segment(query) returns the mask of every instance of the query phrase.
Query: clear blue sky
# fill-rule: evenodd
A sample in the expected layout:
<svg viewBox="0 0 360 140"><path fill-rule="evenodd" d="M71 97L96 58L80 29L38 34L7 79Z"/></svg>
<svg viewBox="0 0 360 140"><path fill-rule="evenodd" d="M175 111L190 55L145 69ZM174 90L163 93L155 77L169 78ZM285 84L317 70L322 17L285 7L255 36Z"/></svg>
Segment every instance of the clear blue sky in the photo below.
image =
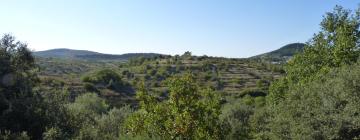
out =
<svg viewBox="0 0 360 140"><path fill-rule="evenodd" d="M152 52L168 54L181 54L186 51L190 51L197 55L204 55L234 57L247 57L276 49L286 44L296 42L307 42L319 29L319 24L325 12L332 10L335 5L341 5L346 8L355 9L360 2L355 0L112 0L32 0L2 0L0 4L0 33L10 33L16 36L19 40L26 41L32 49L37 51L55 48L66 48L90 50L105 53L118 54L136 52Z"/></svg>

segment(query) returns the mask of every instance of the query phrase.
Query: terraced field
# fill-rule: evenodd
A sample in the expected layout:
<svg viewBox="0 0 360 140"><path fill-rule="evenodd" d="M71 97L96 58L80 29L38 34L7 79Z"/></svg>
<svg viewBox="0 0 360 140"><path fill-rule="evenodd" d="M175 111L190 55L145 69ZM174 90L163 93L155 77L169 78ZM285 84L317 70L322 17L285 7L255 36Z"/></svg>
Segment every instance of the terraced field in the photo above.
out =
<svg viewBox="0 0 360 140"><path fill-rule="evenodd" d="M70 93L75 96L86 91L85 84L81 81L81 77L95 71L102 69L110 69L117 72L122 77L122 81L129 84L129 88L123 92L106 89L102 89L98 90L99 94L115 105L133 103L135 102L134 97L137 85L142 81L144 81L151 92L155 93L161 98L166 97L167 93L167 88L164 82L165 80L173 75L181 75L190 71L195 74L200 85L212 87L220 92L224 96L229 96L241 94L242 91L252 89L261 89L261 82L263 82L265 87L273 80L281 77L281 73L262 67L258 62L253 62L246 59L207 58L201 60L195 59L191 60L185 59L179 59L175 61L173 57L168 58L156 59L150 59L141 64L133 65L129 62L112 62L80 61L52 59L40 59L38 62L41 71L40 76L44 82L51 80L61 83L67 87ZM46 82L47 85L52 82Z"/></svg>
<svg viewBox="0 0 360 140"><path fill-rule="evenodd" d="M163 80L157 80L156 75L159 73L149 74L149 72L154 70L158 72L162 69L168 69L169 74L172 71L176 75L180 75L190 71L196 75L197 75L197 80L204 86L215 86L219 83L221 83L221 87L216 89L223 93L229 95L239 93L246 89L253 89L258 87L257 82L262 80L263 81L271 82L273 80L281 77L281 73L272 71L267 69L259 69L246 61L239 59L235 61L229 61L227 68L221 68L220 63L211 63L212 69L204 71L202 69L205 63L208 63L208 60L202 61L193 60L193 61L186 60L182 60L180 64L166 64L167 60L160 60L156 62L150 62L146 64L147 69L142 66L125 67L119 70L122 71L128 71L133 73L134 77L130 78L124 78L123 80L131 81L135 80L144 79L150 83L148 87L154 91L161 92L166 92L167 89L163 82L166 78L163 78ZM209 75L212 77L208 79L204 78L204 75ZM151 83L155 83L159 83L153 87ZM224 59L223 61L228 61L228 59ZM177 71L176 69L181 69Z"/></svg>

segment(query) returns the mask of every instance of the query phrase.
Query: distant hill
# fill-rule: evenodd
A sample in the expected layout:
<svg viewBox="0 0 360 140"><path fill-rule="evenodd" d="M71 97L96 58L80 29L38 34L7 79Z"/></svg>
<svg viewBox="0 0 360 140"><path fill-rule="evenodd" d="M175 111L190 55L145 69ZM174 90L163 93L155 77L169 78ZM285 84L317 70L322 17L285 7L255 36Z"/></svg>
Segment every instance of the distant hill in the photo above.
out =
<svg viewBox="0 0 360 140"><path fill-rule="evenodd" d="M33 52L35 56L44 57L65 58L76 58L77 56L86 55L100 55L101 53L94 52L85 50L75 50L63 48L58 48L60 49L54 49L42 51Z"/></svg>
<svg viewBox="0 0 360 140"><path fill-rule="evenodd" d="M130 53L118 55L109 54L105 54L91 51L83 50L76 50L70 49L63 48L59 49L52 49L50 50L33 52L34 55L38 57L49 58L53 58L70 59L89 60L127 60L134 57L150 57L159 56L162 54L152 53Z"/></svg>
<svg viewBox="0 0 360 140"><path fill-rule="evenodd" d="M279 61L284 59L288 59L290 58L297 53L302 52L305 46L305 44L303 43L293 43L286 45L282 47L279 49L266 53L252 57L253 58L272 59L270 60Z"/></svg>

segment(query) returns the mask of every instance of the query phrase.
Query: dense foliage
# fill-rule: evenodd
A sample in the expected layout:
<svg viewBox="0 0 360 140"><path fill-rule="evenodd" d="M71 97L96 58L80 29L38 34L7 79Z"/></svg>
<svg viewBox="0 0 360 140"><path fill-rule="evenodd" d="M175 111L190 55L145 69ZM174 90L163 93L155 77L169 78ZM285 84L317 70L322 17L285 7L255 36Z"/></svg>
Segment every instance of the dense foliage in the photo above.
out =
<svg viewBox="0 0 360 140"><path fill-rule="evenodd" d="M127 128L129 133L135 135L139 134L142 135L148 135L151 137L156 136L165 139L222 139L226 133L224 126L219 120L220 108L219 98L217 96L212 90L208 89L203 90L199 89L191 74L188 74L182 77L176 77L168 81L170 93L169 100L165 101L159 103L155 98L148 93L146 89L141 89L139 93L137 93L137 97L140 101L140 109L130 117L127 123Z"/></svg>
<svg viewBox="0 0 360 140"><path fill-rule="evenodd" d="M349 139L360 138L360 93L359 86L360 78L359 63L352 66L345 66L344 68L334 69L327 74L319 75L319 78L315 80L299 86L295 87L288 91L288 96L273 110L274 116L270 124L274 139L303 139Z"/></svg>
<svg viewBox="0 0 360 140"><path fill-rule="evenodd" d="M307 43L304 50L288 61L284 70L281 64L276 64L258 59L231 59L203 56L193 56L190 52L186 52L182 55L133 58L127 62L93 62L61 60L49 58L45 59L34 59L26 44L16 41L12 35L4 35L0 41L0 139L42 139L51 140L74 139L82 140L115 139L299 139L360 139L360 60L359 55L360 29L360 9L354 12L336 6L334 11L325 15L321 25L322 30ZM64 70L54 70L62 67Z"/></svg>
<svg viewBox="0 0 360 140"><path fill-rule="evenodd" d="M109 69L103 69L91 74L89 74L83 77L81 81L85 82L88 90L96 90L96 88L106 88L120 91L125 85L125 84L122 80L120 75L114 71Z"/></svg>
<svg viewBox="0 0 360 140"><path fill-rule="evenodd" d="M359 58L359 46L360 34L359 30L360 20L359 9L354 13L339 6L338 5L332 13L327 13L324 19L321 23L322 31L314 36L305 48L304 53L296 56L286 65L286 76L271 86L269 102L269 112L272 116L267 119L269 119L268 128L270 128L267 133L270 139L356 139L360 138L359 103L359 86L358 88L359 72L358 70L359 64L355 64Z"/></svg>
<svg viewBox="0 0 360 140"><path fill-rule="evenodd" d="M16 42L14 37L10 35L4 35L0 41L0 131L4 131L7 130L13 132L22 132L22 131L34 134L40 129L42 124L38 122L37 114L35 114L36 98L32 91L33 86L38 82L37 78L34 71L35 63L30 51L28 49L26 44L20 42Z"/></svg>
<svg viewBox="0 0 360 140"><path fill-rule="evenodd" d="M332 13L327 13L324 19L321 23L321 31L312 38L305 48L304 53L297 55L289 61L285 69L287 76L272 86L272 96L275 102L286 94L287 90L299 84L306 83L315 79L317 79L319 74L326 73L332 68L340 67L346 65L356 62L359 56L359 48L360 30L359 32L360 19L359 10L352 14L350 10L346 10L339 6L338 5Z"/></svg>

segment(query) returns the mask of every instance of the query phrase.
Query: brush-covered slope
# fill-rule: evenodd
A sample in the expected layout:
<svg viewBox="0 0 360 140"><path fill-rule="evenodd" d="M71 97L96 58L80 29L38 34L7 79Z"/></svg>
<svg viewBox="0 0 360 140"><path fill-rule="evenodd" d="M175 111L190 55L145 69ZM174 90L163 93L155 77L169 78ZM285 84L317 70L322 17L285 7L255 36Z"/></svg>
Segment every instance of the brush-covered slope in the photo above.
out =
<svg viewBox="0 0 360 140"><path fill-rule="evenodd" d="M153 57L158 56L161 54L151 53L131 53L118 55L108 54L104 54L96 52L84 50L62 49L64 48L60 49L53 49L44 51L40 51L34 52L34 55L39 57L48 58L53 58L70 59L89 60L127 60L134 57Z"/></svg>
<svg viewBox="0 0 360 140"><path fill-rule="evenodd" d="M35 57L36 56L48 58L47 57L59 58L63 58L72 59L78 57L76 56L87 55L99 55L100 53L84 50L77 50L62 48L58 49L53 49L49 50L41 51L34 52Z"/></svg>
<svg viewBox="0 0 360 140"><path fill-rule="evenodd" d="M296 54L302 52L305 46L305 44L303 43L294 43L283 46L279 49L266 53L259 55L258 55L252 58L257 58L270 59L274 61L279 60L286 60L290 58Z"/></svg>

